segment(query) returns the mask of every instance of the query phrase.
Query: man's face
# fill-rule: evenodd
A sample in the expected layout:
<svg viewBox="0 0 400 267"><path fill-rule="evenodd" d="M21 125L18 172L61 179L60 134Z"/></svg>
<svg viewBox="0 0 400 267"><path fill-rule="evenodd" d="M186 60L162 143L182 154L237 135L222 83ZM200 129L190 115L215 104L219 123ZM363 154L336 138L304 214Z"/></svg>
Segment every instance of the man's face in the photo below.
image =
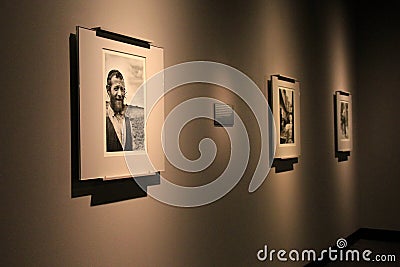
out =
<svg viewBox="0 0 400 267"><path fill-rule="evenodd" d="M113 76L111 79L111 86L108 92L110 99L110 103L111 107L114 111L115 112L120 112L122 111L124 106L125 88L124 80L122 80Z"/></svg>

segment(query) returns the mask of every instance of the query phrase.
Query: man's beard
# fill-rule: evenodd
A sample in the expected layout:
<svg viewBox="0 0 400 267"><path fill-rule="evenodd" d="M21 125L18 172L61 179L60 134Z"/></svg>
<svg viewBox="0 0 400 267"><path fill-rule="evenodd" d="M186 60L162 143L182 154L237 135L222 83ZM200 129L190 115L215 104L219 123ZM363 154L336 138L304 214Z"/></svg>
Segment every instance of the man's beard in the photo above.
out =
<svg viewBox="0 0 400 267"><path fill-rule="evenodd" d="M124 103L123 99L113 99L115 100L111 101L111 106L114 111L114 112L119 113L121 113L122 112L124 107Z"/></svg>

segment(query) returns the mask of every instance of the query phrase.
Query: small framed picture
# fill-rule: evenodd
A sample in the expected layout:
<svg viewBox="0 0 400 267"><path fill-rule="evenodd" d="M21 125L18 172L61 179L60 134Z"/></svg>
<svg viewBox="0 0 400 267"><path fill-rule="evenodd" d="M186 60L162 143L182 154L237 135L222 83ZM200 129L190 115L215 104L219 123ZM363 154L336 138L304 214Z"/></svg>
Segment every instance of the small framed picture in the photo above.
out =
<svg viewBox="0 0 400 267"><path fill-rule="evenodd" d="M336 97L336 108L335 106L336 112L336 143L337 151L344 152L352 150L353 137L352 136L352 101L351 94L343 91L337 91L335 95Z"/></svg>
<svg viewBox="0 0 400 267"><path fill-rule="evenodd" d="M161 137L148 129L155 130L158 126L147 127L150 108L155 105L158 95L162 95L164 88L148 88L146 80L163 69L163 48L153 46L148 42L99 29L89 29L77 26L78 69L79 81L79 164L80 180L93 179L115 179L139 176L154 173L163 169L163 158L155 165L149 159L148 154L152 149L153 154L162 154ZM156 104L162 106L153 121L159 121L161 126L164 117L162 100ZM134 163L127 166L126 158L127 154Z"/></svg>
<svg viewBox="0 0 400 267"><path fill-rule="evenodd" d="M275 122L276 136L276 147L275 158L279 158L283 159L288 158L297 158L300 154L300 94L299 83L297 80L279 75L271 75L271 85L269 93L269 100L272 110Z"/></svg>

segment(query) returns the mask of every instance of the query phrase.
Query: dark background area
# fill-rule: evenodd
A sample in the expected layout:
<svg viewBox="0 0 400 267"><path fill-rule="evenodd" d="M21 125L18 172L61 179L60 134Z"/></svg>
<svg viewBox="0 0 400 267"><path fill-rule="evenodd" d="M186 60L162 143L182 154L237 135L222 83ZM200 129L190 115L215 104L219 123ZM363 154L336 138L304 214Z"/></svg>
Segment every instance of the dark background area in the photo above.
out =
<svg viewBox="0 0 400 267"><path fill-rule="evenodd" d="M400 9L400 3L393 1L377 5L369 5L359 2L356 8L355 32L356 70L356 82L358 90L356 109L358 123L357 134L359 149L358 179L360 179L358 187L360 202L358 211L360 222L367 226L378 226L398 229L400 219L394 215L399 203L398 195L400 171L399 163L400 155L400 147L398 118L400 90L400 41L399 32L400 20L396 10Z"/></svg>

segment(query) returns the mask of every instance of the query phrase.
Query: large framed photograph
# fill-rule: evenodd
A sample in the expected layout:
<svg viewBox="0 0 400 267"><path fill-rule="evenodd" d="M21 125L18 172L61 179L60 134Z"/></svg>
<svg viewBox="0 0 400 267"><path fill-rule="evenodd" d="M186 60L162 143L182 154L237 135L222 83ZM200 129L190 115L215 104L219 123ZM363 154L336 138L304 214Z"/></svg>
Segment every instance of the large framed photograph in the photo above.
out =
<svg viewBox="0 0 400 267"><path fill-rule="evenodd" d="M294 79L278 75L271 75L271 85L269 99L270 105L272 105L272 110L275 122L276 132L276 147L275 158L285 159L286 158L297 158L300 154L300 95L299 82Z"/></svg>
<svg viewBox="0 0 400 267"><path fill-rule="evenodd" d="M163 158L154 159L150 162L149 153L163 155L161 148L161 136L147 129L161 128L164 117L164 108L162 100L156 103L158 95L163 95L163 86L151 89L146 87L146 80L163 69L163 49L150 45L142 45L130 42L130 38L116 33L114 38L112 32L99 32L99 29L89 29L77 27L78 66L79 72L79 103L80 179L112 179L139 176L154 173L163 169L164 165ZM151 107L158 104L158 111L150 128L147 120ZM127 154L134 164L127 165L126 160Z"/></svg>
<svg viewBox="0 0 400 267"><path fill-rule="evenodd" d="M336 113L336 143L337 151L344 152L352 150L353 137L352 136L352 101L351 94L346 92L341 91L337 91L336 94L336 109L335 107Z"/></svg>

